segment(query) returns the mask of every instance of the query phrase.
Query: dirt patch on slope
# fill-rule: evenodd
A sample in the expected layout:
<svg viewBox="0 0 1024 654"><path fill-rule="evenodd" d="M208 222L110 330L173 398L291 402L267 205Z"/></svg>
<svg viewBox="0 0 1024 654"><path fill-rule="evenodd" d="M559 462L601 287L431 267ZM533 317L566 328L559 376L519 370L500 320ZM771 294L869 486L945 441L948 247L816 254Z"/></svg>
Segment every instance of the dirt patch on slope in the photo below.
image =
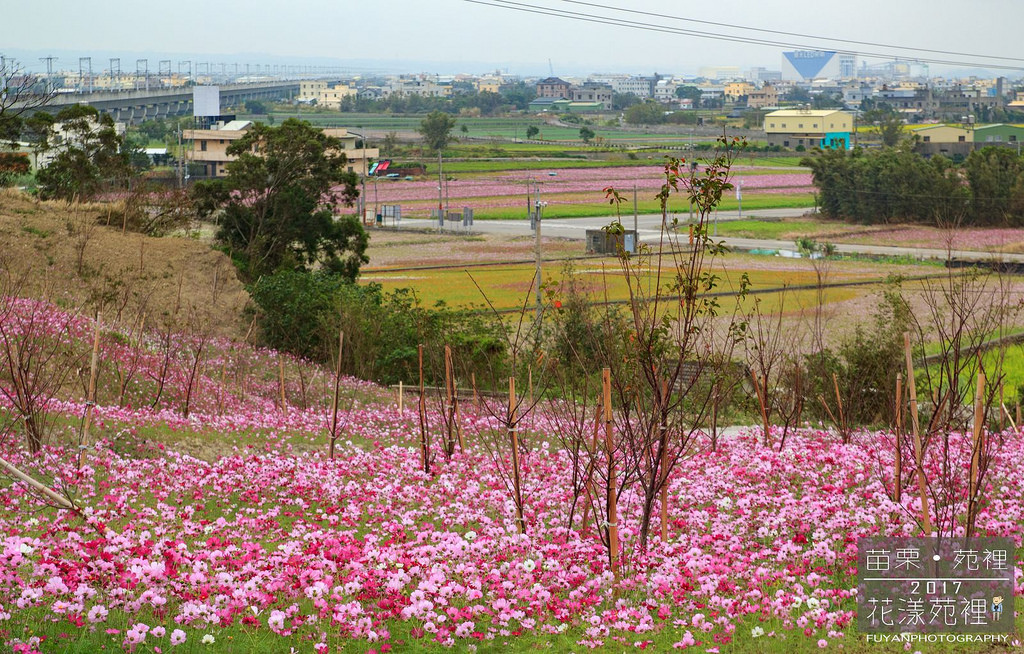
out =
<svg viewBox="0 0 1024 654"><path fill-rule="evenodd" d="M172 322L182 328L187 324L224 337L242 337L247 327L242 314L249 298L229 258L198 239L179 237L154 238L131 232L121 233L116 205L68 205L61 202L42 202L15 190L0 190L0 269L5 273L0 292L11 292L25 296L46 298L66 308L90 313L99 309L108 320L134 320L144 313L148 325Z"/></svg>

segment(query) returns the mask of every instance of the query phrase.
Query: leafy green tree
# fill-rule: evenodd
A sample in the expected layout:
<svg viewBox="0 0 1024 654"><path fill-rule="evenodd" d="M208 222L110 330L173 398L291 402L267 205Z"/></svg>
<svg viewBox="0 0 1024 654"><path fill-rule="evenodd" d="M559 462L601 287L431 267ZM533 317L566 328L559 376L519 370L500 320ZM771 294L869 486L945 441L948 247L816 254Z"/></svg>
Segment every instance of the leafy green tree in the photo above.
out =
<svg viewBox="0 0 1024 654"><path fill-rule="evenodd" d="M1015 226L1024 223L1024 215L1021 211L1022 198L1020 194L1024 180L1024 161L1012 148L989 146L971 152L964 163L964 169L970 190L973 217L976 224L1001 224L1008 223Z"/></svg>
<svg viewBox="0 0 1024 654"><path fill-rule="evenodd" d="M626 122L635 125L651 125L660 124L665 122L665 114L664 107L659 103L653 100L649 100L640 104L633 105L626 110L625 115Z"/></svg>
<svg viewBox="0 0 1024 654"><path fill-rule="evenodd" d="M112 117L86 105L74 105L60 111L51 121L41 115L33 123L41 130L37 135L37 148L42 151L57 150L56 154L49 163L37 173L40 195L43 199L86 200L93 198L104 189L125 187L132 176L131 158L132 149L117 132Z"/></svg>
<svg viewBox="0 0 1024 654"><path fill-rule="evenodd" d="M586 126L580 128L579 133L581 140L585 143L589 143L596 135L593 129Z"/></svg>
<svg viewBox="0 0 1024 654"><path fill-rule="evenodd" d="M200 217L216 217L219 227L215 238L235 260L244 278L251 280L282 269L309 270L318 267L340 274L344 279L355 280L361 265L368 260L364 253L369 239L356 217L335 215L339 204L351 206L358 195L356 175L345 168L346 159L339 140L328 136L305 121L289 118L276 128L258 123L226 150L238 159L228 164L228 177L195 185L195 195Z"/></svg>
<svg viewBox="0 0 1024 654"><path fill-rule="evenodd" d="M635 105L640 103L640 99L636 95L629 93L613 93L612 108L615 110L625 110Z"/></svg>
<svg viewBox="0 0 1024 654"><path fill-rule="evenodd" d="M245 103L245 109L250 113L256 115L266 115L268 112L268 108L265 102L257 100L247 100Z"/></svg>
<svg viewBox="0 0 1024 654"><path fill-rule="evenodd" d="M441 152L454 139L451 133L457 122L455 118L448 114L435 110L423 118L417 130L430 150L436 153Z"/></svg>
<svg viewBox="0 0 1024 654"><path fill-rule="evenodd" d="M696 86L685 85L681 86L677 86L675 94L678 99L691 99L695 108L699 105L703 92Z"/></svg>
<svg viewBox="0 0 1024 654"><path fill-rule="evenodd" d="M540 131L538 127L534 125L531 125L526 128L526 138L531 139L538 135Z"/></svg>

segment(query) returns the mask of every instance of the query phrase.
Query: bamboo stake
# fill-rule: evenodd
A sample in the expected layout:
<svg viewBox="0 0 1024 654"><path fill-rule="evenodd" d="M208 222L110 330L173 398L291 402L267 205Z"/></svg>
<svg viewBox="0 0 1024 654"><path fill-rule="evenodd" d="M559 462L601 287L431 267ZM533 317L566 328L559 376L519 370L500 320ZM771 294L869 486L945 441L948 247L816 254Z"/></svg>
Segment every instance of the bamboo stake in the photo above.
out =
<svg viewBox="0 0 1024 654"><path fill-rule="evenodd" d="M1000 381L999 390L999 401L1001 407L1004 403L1004 384ZM999 431L1003 431L1005 428L1005 420L1003 415L1000 411L999 427Z"/></svg>
<svg viewBox="0 0 1024 654"><path fill-rule="evenodd" d="M1005 404L1001 405L1002 411L1006 418L1010 423L1012 430L1016 432L1018 428L1017 424L1012 417L1009 412Z"/></svg>
<svg viewBox="0 0 1024 654"><path fill-rule="evenodd" d="M398 399L398 411L400 415L403 413L404 407L404 395L403 382L399 380Z"/></svg>
<svg viewBox="0 0 1024 654"><path fill-rule="evenodd" d="M63 508L78 512L78 510L70 500L60 495L29 476L4 459L0 457L0 465L16 478L42 494Z"/></svg>
<svg viewBox="0 0 1024 654"><path fill-rule="evenodd" d="M222 363L220 371L220 375L218 393L218 413L223 415L224 409L225 379L227 357L222 358Z"/></svg>
<svg viewBox="0 0 1024 654"><path fill-rule="evenodd" d="M284 365L283 357L279 354L278 360L279 364L279 376L280 398L281 408L283 416L287 418L288 410L286 400Z"/></svg>
<svg viewBox="0 0 1024 654"><path fill-rule="evenodd" d="M838 407L840 423L840 428L843 432L842 437L845 443L847 439L847 431L846 427L847 423L838 384L837 376L834 372L832 375L834 384L834 389Z"/></svg>
<svg viewBox="0 0 1024 654"><path fill-rule="evenodd" d="M419 394L418 407L420 428L421 462L424 472L429 474L429 464L426 422L425 392L424 385L423 358L423 346L421 343L418 347L419 375Z"/></svg>
<svg viewBox="0 0 1024 654"><path fill-rule="evenodd" d="M613 452L613 425L611 403L611 391L610 368L604 368L602 373L604 413L605 421L605 442L608 459L607 515L609 543L609 552L613 574L618 578L619 564L618 560L619 556L618 529L617 522L618 516L615 489L616 479Z"/></svg>
<svg viewBox="0 0 1024 654"><path fill-rule="evenodd" d="M915 453L915 461L917 470L918 488L922 506L922 523L926 537L932 535L932 530L927 491L927 483L923 467L923 448L920 433L917 396L909 332L904 332L905 358L907 370L907 381L910 399L910 407Z"/></svg>
<svg viewBox="0 0 1024 654"><path fill-rule="evenodd" d="M1021 409L1020 404L1018 401L1016 404L1015 417L1016 417L1015 421L1016 425L1021 425Z"/></svg>
<svg viewBox="0 0 1024 654"><path fill-rule="evenodd" d="M903 426L903 404L902 373L897 373L896 382L895 428L895 466L894 499L897 504L901 504L902 492L902 461L901 438Z"/></svg>
<svg viewBox="0 0 1024 654"><path fill-rule="evenodd" d="M96 390L98 370L98 360L100 340L100 316L97 312L94 328L94 341L91 355L89 385L82 431L80 435L78 458L78 469L83 465L85 448L89 447L92 414L96 401Z"/></svg>
<svg viewBox="0 0 1024 654"><path fill-rule="evenodd" d="M593 457L597 450L598 437L603 409L600 403L596 408L594 423L594 428L589 451L590 459L588 463L586 475L587 477L584 485L588 495L588 501L584 507L581 532L585 532L588 526L589 511L591 502L596 501L597 495L596 487L593 482Z"/></svg>
<svg viewBox="0 0 1024 654"><path fill-rule="evenodd" d="M984 373L978 372L975 401L975 408L972 450L969 485L967 525L968 535L973 534L976 517L980 459L983 446L984 416L985 411L984 400L985 384L986 380Z"/></svg>
<svg viewBox="0 0 1024 654"><path fill-rule="evenodd" d="M344 332L339 330L339 348L335 371L335 375L332 402L332 417L330 437L329 458L334 461L335 453L335 447L338 436L338 410L340 390L340 384L342 360Z"/></svg>
<svg viewBox="0 0 1024 654"><path fill-rule="evenodd" d="M519 446L517 432L515 427L516 419L516 401L515 378L509 377L509 428L512 451L513 485L517 519L520 533L526 533L526 527L522 509L521 482L519 468Z"/></svg>
<svg viewBox="0 0 1024 654"><path fill-rule="evenodd" d="M533 406L533 393L532 370L532 365L528 369L528 406Z"/></svg>
<svg viewBox="0 0 1024 654"><path fill-rule="evenodd" d="M661 539L663 543L668 542L668 452L667 429L666 418L663 412L660 428L661 430L662 454L661 461L662 481L660 502L661 508L660 512L661 524ZM667 406L668 398L668 382L663 380L662 383L662 400Z"/></svg>
<svg viewBox="0 0 1024 654"><path fill-rule="evenodd" d="M760 381L753 370L751 370L751 375L753 379L754 385L762 416L764 428L764 445L768 447L770 438L767 411L764 397L761 390ZM765 375L764 394L767 394L767 378Z"/></svg>
<svg viewBox="0 0 1024 654"><path fill-rule="evenodd" d="M475 372L471 372L471 381L473 392L473 398L475 406L478 412L480 407L480 402L475 379Z"/></svg>

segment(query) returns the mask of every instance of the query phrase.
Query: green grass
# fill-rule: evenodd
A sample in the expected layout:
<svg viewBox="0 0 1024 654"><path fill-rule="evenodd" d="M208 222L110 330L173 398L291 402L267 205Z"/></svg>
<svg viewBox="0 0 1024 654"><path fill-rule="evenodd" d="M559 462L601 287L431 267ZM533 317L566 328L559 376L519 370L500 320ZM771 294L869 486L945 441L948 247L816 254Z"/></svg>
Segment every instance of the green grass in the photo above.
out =
<svg viewBox="0 0 1024 654"><path fill-rule="evenodd" d="M812 208L814 199L812 194L772 195L756 195L749 193L743 197L743 211L783 208ZM544 218L571 218L601 216L615 217L617 213L615 207L606 203L596 203L549 204L544 210ZM474 213L475 220L499 219L504 220L521 219L526 220L524 207L494 207L477 209ZM643 200L638 203L638 212L645 215L661 213L660 204L655 200ZM670 213L678 216L680 220L688 219L689 205L679 201L670 205ZM738 204L735 198L726 198L721 203L720 210L735 210ZM622 207L621 214L624 221L632 215L632 203Z"/></svg>
<svg viewBox="0 0 1024 654"><path fill-rule="evenodd" d="M817 221L809 220L782 220L768 221L752 219L745 219L718 222L717 232L719 236L778 240L791 237L795 234L803 236L813 236L818 233L835 231L835 226Z"/></svg>

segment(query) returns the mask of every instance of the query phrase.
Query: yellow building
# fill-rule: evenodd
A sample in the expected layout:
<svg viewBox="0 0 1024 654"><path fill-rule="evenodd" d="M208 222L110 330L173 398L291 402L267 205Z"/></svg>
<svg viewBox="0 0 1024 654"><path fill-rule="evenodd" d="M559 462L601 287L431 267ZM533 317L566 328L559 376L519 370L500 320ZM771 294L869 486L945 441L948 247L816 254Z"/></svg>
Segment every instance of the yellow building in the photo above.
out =
<svg viewBox="0 0 1024 654"><path fill-rule="evenodd" d="M723 94L726 101L735 102L739 100L740 98L748 95L752 92L756 91L756 87L749 83L745 82L732 82L725 85Z"/></svg>
<svg viewBox="0 0 1024 654"><path fill-rule="evenodd" d="M849 149L854 116L846 112L834 110L786 109L772 112L764 117L764 127L769 145L776 145L786 148L808 148L819 147L827 149Z"/></svg>
<svg viewBox="0 0 1024 654"><path fill-rule="evenodd" d="M493 78L482 78L477 80L475 84L476 90L480 93L486 92L499 93L501 85L501 80Z"/></svg>
<svg viewBox="0 0 1024 654"><path fill-rule="evenodd" d="M253 123L250 121L236 120L219 125L215 129L193 130L184 130L181 137L193 143L191 150L186 151L185 158L187 162L201 165L204 170L197 176L204 177L223 177L227 175L226 164L235 160L236 156L228 155L226 151L232 142L243 137Z"/></svg>
<svg viewBox="0 0 1024 654"><path fill-rule="evenodd" d="M347 159L347 170L362 176L366 175L368 169L373 159L379 158L379 148L373 148L357 147L362 137L351 133L345 128L324 128L324 132L327 136L338 138L342 144L342 149Z"/></svg>

